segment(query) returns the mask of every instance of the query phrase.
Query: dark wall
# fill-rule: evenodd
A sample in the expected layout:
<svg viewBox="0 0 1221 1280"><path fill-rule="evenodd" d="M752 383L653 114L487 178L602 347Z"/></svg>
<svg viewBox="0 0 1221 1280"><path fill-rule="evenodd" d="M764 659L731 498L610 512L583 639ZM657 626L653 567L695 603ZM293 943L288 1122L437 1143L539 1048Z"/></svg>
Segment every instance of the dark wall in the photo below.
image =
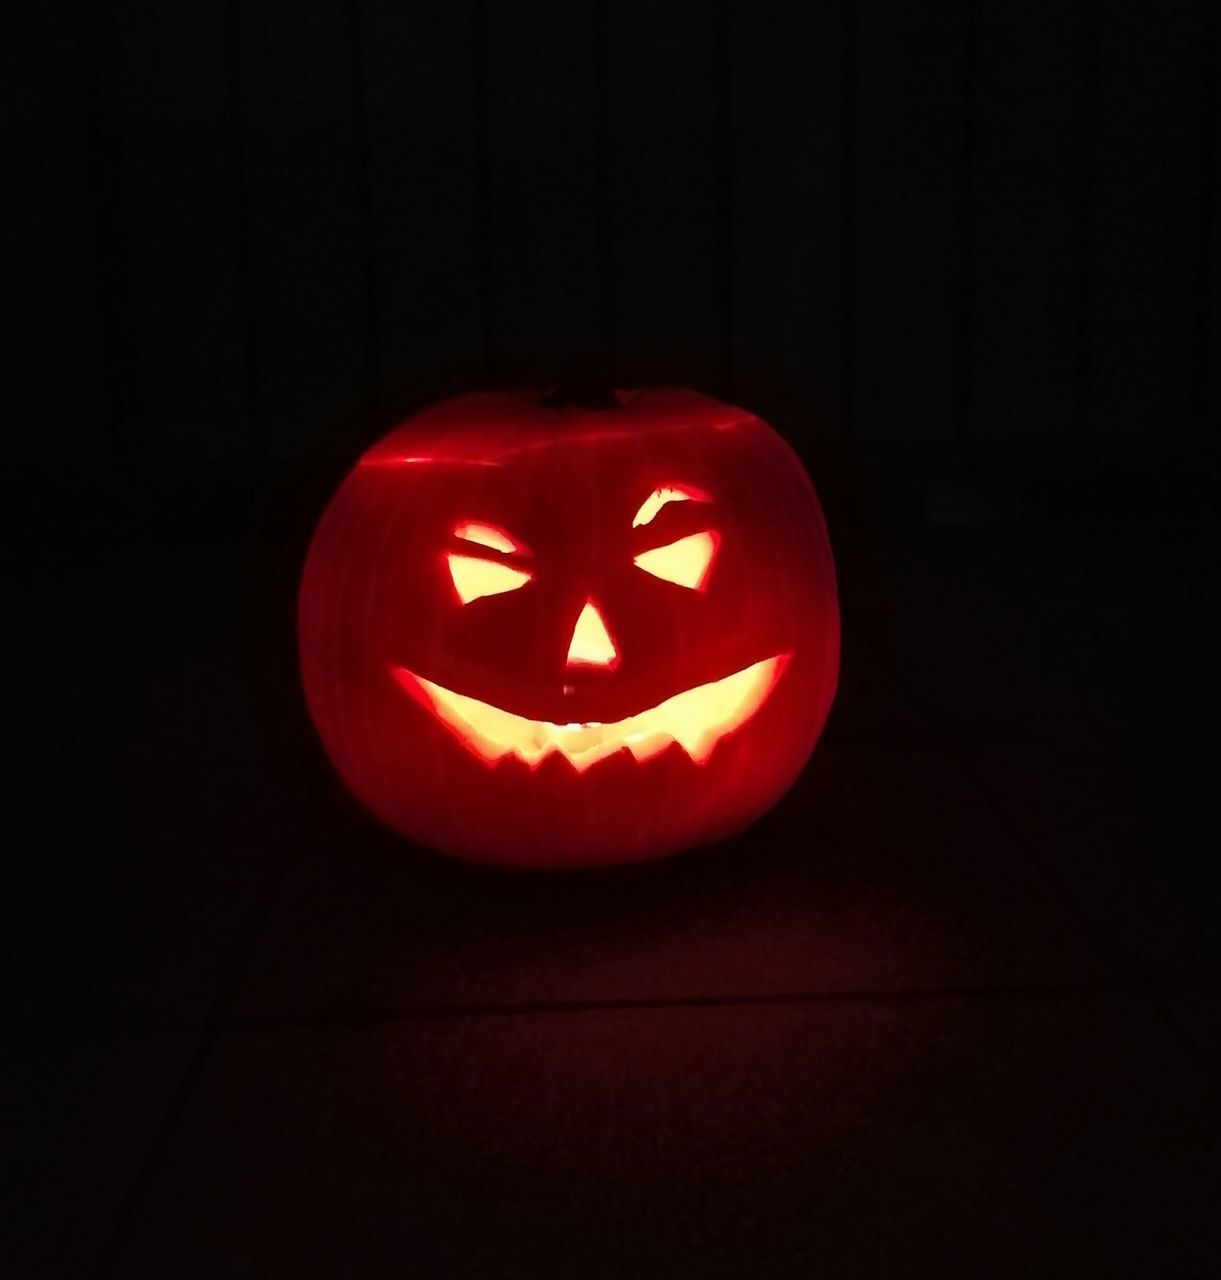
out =
<svg viewBox="0 0 1221 1280"><path fill-rule="evenodd" d="M242 0L24 0L11 15L3 69L16 144L6 187L17 341L12 377L15 457L56 467L118 459L125 467L346 458L397 419L435 398L485 384L552 382L575 353L605 347L624 386L666 382L700 386L770 415L808 457L845 450L877 467L1046 465L1069 458L1191 461L1207 448L1221 400L1217 6L1209 0L860 0L859 4L785 0L322 0L293 6Z"/></svg>

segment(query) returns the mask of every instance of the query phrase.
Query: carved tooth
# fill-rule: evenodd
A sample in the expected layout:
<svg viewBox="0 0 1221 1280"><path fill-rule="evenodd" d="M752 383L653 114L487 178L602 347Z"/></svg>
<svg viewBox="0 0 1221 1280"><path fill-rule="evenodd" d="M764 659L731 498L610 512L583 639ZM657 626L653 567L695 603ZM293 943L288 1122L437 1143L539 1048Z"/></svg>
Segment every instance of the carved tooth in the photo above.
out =
<svg viewBox="0 0 1221 1280"><path fill-rule="evenodd" d="M579 753L601 743L603 735L602 726L590 724L570 724L560 728L557 737L559 744L568 752Z"/></svg>
<svg viewBox="0 0 1221 1280"><path fill-rule="evenodd" d="M676 740L698 764L707 759L720 737L751 716L767 697L788 656L768 658L721 679L677 694L651 709L609 725L594 721L563 724L533 721L447 689L402 669L392 668L395 678L408 687L411 682L425 690L437 713L469 749L489 762L511 752L533 766L553 751L562 753L579 773L626 747L638 761L647 760Z"/></svg>

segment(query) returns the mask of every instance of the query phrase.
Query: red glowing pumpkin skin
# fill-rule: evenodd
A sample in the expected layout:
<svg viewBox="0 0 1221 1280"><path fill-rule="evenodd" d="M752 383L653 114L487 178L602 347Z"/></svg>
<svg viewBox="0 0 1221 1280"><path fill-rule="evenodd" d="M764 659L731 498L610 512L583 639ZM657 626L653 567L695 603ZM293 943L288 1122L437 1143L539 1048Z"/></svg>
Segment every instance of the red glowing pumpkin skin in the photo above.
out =
<svg viewBox="0 0 1221 1280"><path fill-rule="evenodd" d="M817 742L836 690L840 633L833 562L819 502L802 465L781 437L756 417L689 390L617 393L618 408L553 407L521 394L478 394L447 401L402 424L366 453L333 497L315 532L303 572L297 612L301 669L308 706L326 751L348 788L379 818L411 839L456 856L505 866L566 867L641 861L729 835L756 819L788 789Z"/></svg>

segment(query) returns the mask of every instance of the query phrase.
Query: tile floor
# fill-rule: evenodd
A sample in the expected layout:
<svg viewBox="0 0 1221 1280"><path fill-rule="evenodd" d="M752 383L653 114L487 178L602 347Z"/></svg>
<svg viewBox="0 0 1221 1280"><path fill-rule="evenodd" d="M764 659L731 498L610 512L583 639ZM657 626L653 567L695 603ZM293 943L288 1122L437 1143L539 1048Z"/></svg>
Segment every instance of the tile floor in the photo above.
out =
<svg viewBox="0 0 1221 1280"><path fill-rule="evenodd" d="M193 525L172 538L119 511L96 536L63 535L17 575L28 635L14 717L23 850L2 928L8 955L0 1008L18 1157L11 1276L1124 1276L1221 1275L1218 1097L1221 908L1210 872L1218 841L1211 565L1202 528L855 528L836 536L846 628L843 686L822 746L784 804L741 838L670 861L602 875L513 879L418 855L365 818L331 780L296 698L291 609L301 529L255 508L256 518L220 541Z"/></svg>

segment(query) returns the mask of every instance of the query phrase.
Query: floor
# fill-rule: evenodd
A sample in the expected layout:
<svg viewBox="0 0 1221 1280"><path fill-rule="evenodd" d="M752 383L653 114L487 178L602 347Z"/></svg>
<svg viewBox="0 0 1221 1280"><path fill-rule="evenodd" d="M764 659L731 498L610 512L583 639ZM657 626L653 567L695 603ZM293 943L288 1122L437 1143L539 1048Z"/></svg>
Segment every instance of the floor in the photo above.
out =
<svg viewBox="0 0 1221 1280"><path fill-rule="evenodd" d="M14 698L22 858L5 899L2 1025L19 1189L6 1274L25 1277L514 1276L1208 1276L1220 1274L1221 904L1210 871L1217 847L1214 563L1200 522L1066 525L1051 519L846 524L834 531L845 623L842 688L822 745L782 806L737 840L660 863L611 873L521 878L471 869L418 853L365 818L330 776L297 697L290 612L310 496L283 505L249 492L191 499L115 492L93 499L62 525L45 517L17 576L21 685Z"/></svg>

